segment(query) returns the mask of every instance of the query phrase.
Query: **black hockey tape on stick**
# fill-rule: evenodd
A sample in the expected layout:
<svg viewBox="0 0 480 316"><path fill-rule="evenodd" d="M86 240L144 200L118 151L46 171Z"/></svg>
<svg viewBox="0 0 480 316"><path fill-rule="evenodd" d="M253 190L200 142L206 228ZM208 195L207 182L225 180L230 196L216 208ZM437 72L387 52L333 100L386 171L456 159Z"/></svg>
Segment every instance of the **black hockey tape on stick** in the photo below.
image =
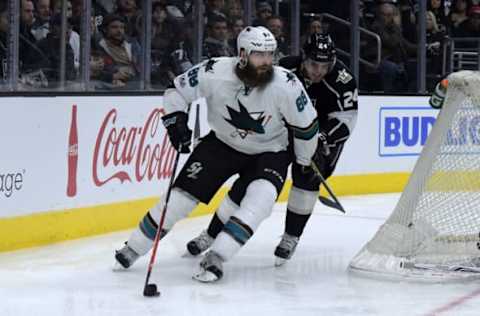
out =
<svg viewBox="0 0 480 316"><path fill-rule="evenodd" d="M317 174L321 182L321 185L323 185L332 199L330 199L321 195L320 194L318 198L321 203L327 206L338 210L344 213L346 213L345 209L343 207L329 186L326 181L320 173Z"/></svg>

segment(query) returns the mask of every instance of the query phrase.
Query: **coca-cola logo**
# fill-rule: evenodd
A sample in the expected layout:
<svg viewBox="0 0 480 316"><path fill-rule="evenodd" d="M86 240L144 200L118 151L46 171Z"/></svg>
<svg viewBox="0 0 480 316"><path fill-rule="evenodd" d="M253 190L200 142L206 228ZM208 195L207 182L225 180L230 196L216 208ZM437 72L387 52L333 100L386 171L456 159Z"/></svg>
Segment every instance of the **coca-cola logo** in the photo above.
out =
<svg viewBox="0 0 480 316"><path fill-rule="evenodd" d="M163 109L156 108L149 115L143 126L117 126L117 120L118 116L117 109L114 108L108 112L101 125L97 137L93 157L93 179L96 186L101 186L114 179L118 179L121 183L134 181L141 182L145 180L158 180L171 177L175 155L175 151L170 143L166 133L161 133L162 129L160 123L161 117L164 113Z"/></svg>

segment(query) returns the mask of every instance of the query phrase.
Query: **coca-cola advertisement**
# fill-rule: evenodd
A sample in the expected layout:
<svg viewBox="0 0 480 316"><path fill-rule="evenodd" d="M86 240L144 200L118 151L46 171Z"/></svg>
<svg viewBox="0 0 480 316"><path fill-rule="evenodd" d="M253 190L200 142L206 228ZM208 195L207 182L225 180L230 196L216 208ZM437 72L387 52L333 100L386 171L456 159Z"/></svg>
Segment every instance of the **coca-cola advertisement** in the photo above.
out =
<svg viewBox="0 0 480 316"><path fill-rule="evenodd" d="M93 180L96 186L102 186L116 178L120 183L127 182L137 182L166 179L170 178L172 170L175 152L168 139L166 133L159 131L164 127L161 124L161 117L164 113L163 109L154 109L148 116L142 126L123 126L117 123L117 118L119 114L117 109L113 108L108 112L103 121L98 132L93 154L92 167L92 172Z"/></svg>
<svg viewBox="0 0 480 316"><path fill-rule="evenodd" d="M154 108L146 114L141 124L136 124L128 119L128 113L122 114L121 109L113 107L104 115L95 132L96 137L94 143L84 142L79 143L78 128L77 117L77 106L73 104L72 108L69 138L67 168L67 197L73 197L77 196L77 167L79 156L79 147L86 146L93 149L92 155L79 158L91 161L91 177L94 187L102 187L110 184L114 185L131 184L169 179L172 175L172 169L175 156L175 151L168 138L161 123L161 117L164 113L163 108Z"/></svg>
<svg viewBox="0 0 480 316"><path fill-rule="evenodd" d="M122 205L127 209L130 202L154 201L167 189L176 153L169 140L161 119L164 113L161 96L121 96L91 97L69 96L70 97L4 98L5 115L0 116L0 143L2 147L0 158L0 217L20 216L43 212L76 210L94 207L105 210L105 206ZM200 118L203 136L207 132L206 113L202 110ZM178 167L179 171L189 155L181 155ZM192 111L189 124L193 130L196 112Z"/></svg>

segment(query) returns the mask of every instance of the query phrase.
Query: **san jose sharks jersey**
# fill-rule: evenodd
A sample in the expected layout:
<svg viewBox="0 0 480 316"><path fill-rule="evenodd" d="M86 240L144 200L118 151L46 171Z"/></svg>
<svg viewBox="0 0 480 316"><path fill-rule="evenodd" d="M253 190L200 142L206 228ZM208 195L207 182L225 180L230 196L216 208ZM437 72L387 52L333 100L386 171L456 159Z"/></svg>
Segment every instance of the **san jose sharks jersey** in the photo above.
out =
<svg viewBox="0 0 480 316"><path fill-rule="evenodd" d="M341 61L337 60L329 73L319 83L312 83L304 76L302 68L302 58L299 56L288 56L280 60L280 65L294 72L303 84L317 111L319 120L320 131L324 132L327 136L328 143L332 145L339 145L344 143L349 137L356 123L358 106L358 93L356 81L353 75L350 71Z"/></svg>
<svg viewBox="0 0 480 316"><path fill-rule="evenodd" d="M294 149L297 162L302 165L309 165L317 144L318 123L316 111L301 83L293 73L281 67L274 66L274 74L271 82L260 88L246 86L235 74L235 68L239 59L235 57L221 57L208 60L195 66L174 80L175 89L170 89L165 92L164 104L166 112L185 111L188 104L202 97L206 98L207 117L210 127L221 141L240 152L248 154L257 154L265 152L275 152L286 150L288 145L288 128L292 128L294 132Z"/></svg>

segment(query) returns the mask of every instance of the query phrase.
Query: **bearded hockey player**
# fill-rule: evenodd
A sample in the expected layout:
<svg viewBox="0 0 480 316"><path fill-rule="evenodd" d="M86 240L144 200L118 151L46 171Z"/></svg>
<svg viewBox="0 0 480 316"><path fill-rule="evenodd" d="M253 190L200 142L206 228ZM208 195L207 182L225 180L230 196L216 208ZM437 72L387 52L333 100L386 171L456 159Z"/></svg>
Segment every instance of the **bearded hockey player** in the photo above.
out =
<svg viewBox="0 0 480 316"><path fill-rule="evenodd" d="M325 34L313 34L308 40L303 48L304 52L303 58L299 56L289 56L280 60L280 65L293 71L302 82L317 111L320 129L318 134L319 144L314 158L314 164L326 180L332 174L334 170L343 148L353 129L357 118L357 98L358 92L355 78L343 63L337 60L334 44L330 37ZM304 229L313 211L318 195L320 181L312 168L304 167L293 160L292 171L293 186L290 192L287 207L285 230L279 245L275 248L276 265L280 265L292 257ZM208 229L187 244L187 249L190 254L197 255L209 248L215 237L219 233L231 214L235 212L244 193L246 184L242 183L242 179L238 179L213 217Z"/></svg>
<svg viewBox="0 0 480 316"><path fill-rule="evenodd" d="M309 169L317 145L318 123L317 114L300 81L290 71L272 65L273 55L277 45L274 37L265 27L247 27L238 35L238 57L227 57L211 59L194 67L174 80L174 88L165 90L164 105L167 114L162 118L172 144L179 152L188 153L192 134L187 125L187 110L190 103L202 97L206 98L208 122L212 130L195 148L174 182L160 237L165 236L177 221L187 216L200 202L207 203L228 178L236 174L248 185L235 213L230 216L201 262L199 272L194 275L195 279L205 282L215 281L223 277L223 263L231 258L250 238L264 219L268 217L283 185L291 158L287 150L289 129L293 129L293 148L298 165ZM131 266L138 257L146 254L152 247L164 202L164 197L145 215L122 249L116 252L115 259L125 268Z"/></svg>

